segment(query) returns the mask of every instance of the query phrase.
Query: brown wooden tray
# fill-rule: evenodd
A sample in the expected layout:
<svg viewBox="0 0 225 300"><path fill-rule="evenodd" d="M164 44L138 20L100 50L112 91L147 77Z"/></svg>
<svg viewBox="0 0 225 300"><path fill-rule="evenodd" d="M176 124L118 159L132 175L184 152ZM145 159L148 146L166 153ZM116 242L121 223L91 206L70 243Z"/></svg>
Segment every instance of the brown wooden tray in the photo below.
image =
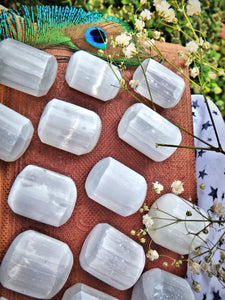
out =
<svg viewBox="0 0 225 300"><path fill-rule="evenodd" d="M122 217L101 206L88 198L84 189L85 180L92 166L104 157L111 156L143 175L146 179L148 184L148 191L145 203L149 205L155 201L157 195L152 193L152 183L158 181L163 184L165 193L171 191L170 185L175 180L183 180L185 192L181 195L187 199L191 197L196 200L195 158L193 150L179 149L168 159L162 162L155 162L140 153L118 138L117 131L118 123L126 109L136 101L125 92L120 90L116 98L107 102L102 102L70 88L65 81L65 72L67 63L59 63L56 81L47 95L40 99L0 85L0 102L29 118L35 129L34 135L29 147L23 156L15 162L7 163L0 160L0 220L1 232L0 251L2 259L10 244L17 235L25 230L32 229L59 239L67 243L73 252L74 258L74 265L64 288L52 299L56 300L60 299L67 288L76 283L81 282L98 289L120 299L130 299L132 289L125 291L119 291L100 281L82 270L79 264L79 254L83 243L88 233L97 223L105 222L110 224L124 233L130 236L130 229L138 230L143 227L142 222L142 214L138 213L128 217ZM67 223L58 228L43 224L15 214L10 209L7 203L7 197L13 182L20 171L28 164L34 164L70 176L75 182L79 193L73 214ZM42 112L45 106L53 97L76 104L94 111L99 115L102 121L102 131L98 144L91 153L81 156L77 156L41 143L37 135L37 127ZM190 90L189 83L186 79L186 87L183 97L176 107L169 109L157 108L159 113L192 132L192 116ZM177 45L164 43L159 45L164 55L177 66L182 68L188 77L188 68L184 66L183 58L178 58L177 52L184 49ZM172 267L164 268L162 264L166 258L161 258L153 262L146 260L145 270L155 267L163 268L184 277L187 269L185 263L179 268ZM2 288L0 295L12 300L23 300L32 298ZM170 255L176 259L180 256L152 243L152 247L162 254ZM183 132L182 145L188 145L193 146L193 138ZM125 74L127 82L131 79L134 67L127 69ZM144 247L146 251L150 240L147 236L147 241Z"/></svg>

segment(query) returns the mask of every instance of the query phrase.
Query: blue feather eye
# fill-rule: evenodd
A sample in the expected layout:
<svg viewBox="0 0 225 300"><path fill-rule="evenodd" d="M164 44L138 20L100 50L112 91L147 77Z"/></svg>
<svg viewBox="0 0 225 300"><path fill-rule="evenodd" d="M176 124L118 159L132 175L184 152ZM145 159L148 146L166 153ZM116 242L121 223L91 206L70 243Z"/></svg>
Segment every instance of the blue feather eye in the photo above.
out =
<svg viewBox="0 0 225 300"><path fill-rule="evenodd" d="M101 49L106 49L107 47L107 36L104 30L103 30L99 27L93 27L88 29L87 29L85 33L85 39L88 43L96 48Z"/></svg>

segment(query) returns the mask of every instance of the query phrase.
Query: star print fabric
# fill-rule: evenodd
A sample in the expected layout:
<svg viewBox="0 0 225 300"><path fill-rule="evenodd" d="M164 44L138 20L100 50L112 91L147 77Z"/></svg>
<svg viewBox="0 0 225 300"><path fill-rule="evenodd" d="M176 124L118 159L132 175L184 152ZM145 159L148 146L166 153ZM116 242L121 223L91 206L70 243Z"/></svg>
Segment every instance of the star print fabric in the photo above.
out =
<svg viewBox="0 0 225 300"><path fill-rule="evenodd" d="M222 203L225 207L225 155L212 151L197 149L196 152L196 167L197 189L198 205L206 211L217 201ZM217 139L212 122L205 103L204 97L201 95L192 95L192 110L194 135L200 138L213 146L218 147ZM199 282L201 286L201 293L194 292L196 300L220 300L225 299L225 290L214 276L210 278L207 274L201 271L199 274L191 275L190 270L187 270L187 279L192 286L192 280ZM209 107L217 130L219 139L223 149L225 149L225 124L220 112L216 106L212 101L208 100ZM210 233L208 239L208 244L210 247L217 242L224 230L223 225L217 225L210 229ZM220 251L217 251L212 260L212 264L216 264L220 258ZM208 146L195 138L195 147L208 147ZM198 257L198 261L204 263L204 256ZM221 243L220 248L225 248L224 244ZM216 214L214 218L219 218Z"/></svg>

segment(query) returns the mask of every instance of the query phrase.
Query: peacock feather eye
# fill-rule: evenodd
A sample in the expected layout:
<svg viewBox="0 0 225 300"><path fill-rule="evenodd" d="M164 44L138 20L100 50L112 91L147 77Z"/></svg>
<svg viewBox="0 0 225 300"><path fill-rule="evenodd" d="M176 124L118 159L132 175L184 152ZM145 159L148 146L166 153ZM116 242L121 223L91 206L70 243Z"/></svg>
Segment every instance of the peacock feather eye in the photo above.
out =
<svg viewBox="0 0 225 300"><path fill-rule="evenodd" d="M91 45L99 49L106 49L107 47L107 36L104 30L99 27L91 27L85 31L85 40Z"/></svg>

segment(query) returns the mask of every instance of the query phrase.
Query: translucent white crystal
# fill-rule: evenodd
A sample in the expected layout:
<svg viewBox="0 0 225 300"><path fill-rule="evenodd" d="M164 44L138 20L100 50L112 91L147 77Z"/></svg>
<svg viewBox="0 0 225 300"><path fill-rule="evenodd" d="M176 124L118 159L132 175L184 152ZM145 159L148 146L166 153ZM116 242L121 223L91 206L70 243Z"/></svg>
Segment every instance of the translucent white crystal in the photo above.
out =
<svg viewBox="0 0 225 300"><path fill-rule="evenodd" d="M67 244L43 234L36 232L32 230L28 230L18 235L11 244L2 261L0 269L0 276L1 284L6 288L22 294L41 299L49 299L56 295L66 282L73 264L73 256Z"/></svg>
<svg viewBox="0 0 225 300"><path fill-rule="evenodd" d="M136 212L141 206L146 196L147 190L147 185L146 181L144 177L128 167L116 160L111 157L107 157L99 161L91 170L86 180L85 187L87 193L89 197L97 202L102 205L123 216L128 216Z"/></svg>
<svg viewBox="0 0 225 300"><path fill-rule="evenodd" d="M22 115L2 104L0 104L0 159L9 162L14 161L20 157L25 151L29 145L33 135L34 129L30 120Z"/></svg>
<svg viewBox="0 0 225 300"><path fill-rule="evenodd" d="M160 300L158 299L167 300L194 300L195 298L190 286L186 280L180 277L173 274L157 268L154 268L142 274L142 275L135 285L133 289L131 300Z"/></svg>
<svg viewBox="0 0 225 300"><path fill-rule="evenodd" d="M72 179L64 175L33 165L29 165L23 169L16 178L11 188L8 198L8 203L10 207L14 212L26 217L48 224L58 227L66 222L70 217L73 211L77 195L76 187Z"/></svg>
<svg viewBox="0 0 225 300"><path fill-rule="evenodd" d="M166 248L178 253L182 255L188 254L192 249L197 247L201 245L207 238L208 234L201 232L208 224L207 219L207 215L204 210L196 206L194 206L189 202L172 193L170 193L162 196L154 202L149 211L149 215L153 218L154 224L148 232L152 238L154 242ZM183 221L170 224L174 222L178 219L183 220ZM194 235L198 233L198 236ZM156 208L158 207L160 211Z"/></svg>
<svg viewBox="0 0 225 300"><path fill-rule="evenodd" d="M162 161L166 159L174 153L177 148L175 147L168 147L160 146L156 147L156 144L168 144L179 145L181 141L182 137L179 129L174 125L164 118L162 116L145 105L141 103L136 103L127 109L119 123L118 129L118 133L119 137L130 145L150 158L155 161Z"/></svg>
<svg viewBox="0 0 225 300"><path fill-rule="evenodd" d="M72 153L77 155L81 155L90 152L96 145L100 135L101 131L101 121L98 115L94 112L85 108L57 99L52 99L46 106L43 112L39 123L38 130L38 135L41 141L47 144Z"/></svg>
<svg viewBox="0 0 225 300"><path fill-rule="evenodd" d="M117 67L105 61L104 60L89 53L81 50L74 53L71 57L68 64L66 72L66 80L69 86L75 89L98 99L105 101L112 99L116 96L120 88L120 84L121 74Z"/></svg>
<svg viewBox="0 0 225 300"><path fill-rule="evenodd" d="M119 300L100 291L90 287L86 285L81 283L77 283L69 288L70 289L67 289L63 296L62 300Z"/></svg>
<svg viewBox="0 0 225 300"><path fill-rule="evenodd" d="M180 100L184 91L185 87L185 83L183 79L175 73L166 67L154 60L150 58L145 60L142 64L147 79L148 85L147 85L145 77L141 65L136 69L133 75L133 79L140 81L135 91L151 101L150 92L152 96L153 102L165 108L169 108L175 106ZM150 93L149 94L148 86L149 84Z"/></svg>
<svg viewBox="0 0 225 300"><path fill-rule="evenodd" d="M145 254L142 246L137 243L113 227L108 224L102 223L95 226L89 234L84 243L79 258L81 267L87 272L108 284L120 290L125 290L134 285L142 273L145 263Z"/></svg>
<svg viewBox="0 0 225 300"><path fill-rule="evenodd" d="M56 58L52 55L33 47L23 43L10 38L0 41L0 84L2 84L26 93L39 97L44 95L48 92L54 81L57 73L57 63Z"/></svg>

